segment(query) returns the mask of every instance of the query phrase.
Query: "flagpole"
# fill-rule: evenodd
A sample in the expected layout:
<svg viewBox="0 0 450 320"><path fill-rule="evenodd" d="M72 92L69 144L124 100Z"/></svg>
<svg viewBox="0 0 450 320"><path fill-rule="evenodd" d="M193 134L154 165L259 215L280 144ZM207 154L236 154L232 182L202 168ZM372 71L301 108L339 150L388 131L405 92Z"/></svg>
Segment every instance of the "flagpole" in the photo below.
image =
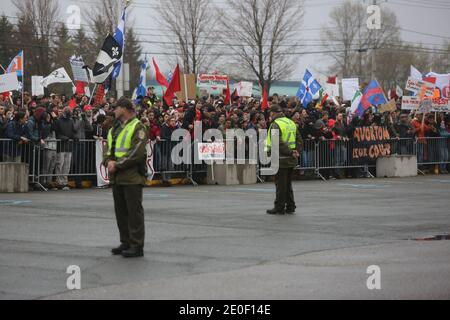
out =
<svg viewBox="0 0 450 320"><path fill-rule="evenodd" d="M0 64L1 69L3 70L5 74L7 73L6 69Z"/></svg>
<svg viewBox="0 0 450 320"><path fill-rule="evenodd" d="M91 92L91 96L88 104L91 105L92 100L94 95L95 95L95 92L97 88L98 84L96 83L94 87L94 89L92 93Z"/></svg>

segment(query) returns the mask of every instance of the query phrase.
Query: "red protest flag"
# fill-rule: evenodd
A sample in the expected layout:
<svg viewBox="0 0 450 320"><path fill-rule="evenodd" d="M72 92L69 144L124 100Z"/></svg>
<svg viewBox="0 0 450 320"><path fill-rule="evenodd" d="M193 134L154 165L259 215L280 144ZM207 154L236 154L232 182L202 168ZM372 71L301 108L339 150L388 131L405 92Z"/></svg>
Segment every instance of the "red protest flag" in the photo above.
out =
<svg viewBox="0 0 450 320"><path fill-rule="evenodd" d="M327 80L328 85L329 84L333 84L335 85L337 81L337 75L335 76L329 76Z"/></svg>
<svg viewBox="0 0 450 320"><path fill-rule="evenodd" d="M87 84L85 82L77 81L76 80L75 87L76 85L76 90L75 94L78 95L85 95L85 88Z"/></svg>
<svg viewBox="0 0 450 320"><path fill-rule="evenodd" d="M264 87L263 97L261 103L261 107L262 111L264 111L269 107L268 98L267 87Z"/></svg>
<svg viewBox="0 0 450 320"><path fill-rule="evenodd" d="M100 105L102 104L105 97L105 86L102 84L100 84L97 89L94 101L94 105Z"/></svg>
<svg viewBox="0 0 450 320"><path fill-rule="evenodd" d="M181 86L180 73L179 66L177 63L177 66L174 72L172 79L164 96L164 99L167 105L170 106L173 104L172 100L176 92L182 91L181 90Z"/></svg>
<svg viewBox="0 0 450 320"><path fill-rule="evenodd" d="M435 77L423 77L423 81L428 82L434 84L436 84L437 78Z"/></svg>
<svg viewBox="0 0 450 320"><path fill-rule="evenodd" d="M160 71L159 67L156 62L154 58L153 59L153 63L155 70L155 74L157 82L162 86L166 87L167 89L169 86L169 84L167 80L164 76Z"/></svg>
<svg viewBox="0 0 450 320"><path fill-rule="evenodd" d="M10 95L10 92L8 91L6 92L0 93L0 94L3 98L3 99L7 100L5 99L9 99Z"/></svg>
<svg viewBox="0 0 450 320"><path fill-rule="evenodd" d="M69 102L68 104L69 108L73 110L77 105L76 100L75 98L72 98Z"/></svg>

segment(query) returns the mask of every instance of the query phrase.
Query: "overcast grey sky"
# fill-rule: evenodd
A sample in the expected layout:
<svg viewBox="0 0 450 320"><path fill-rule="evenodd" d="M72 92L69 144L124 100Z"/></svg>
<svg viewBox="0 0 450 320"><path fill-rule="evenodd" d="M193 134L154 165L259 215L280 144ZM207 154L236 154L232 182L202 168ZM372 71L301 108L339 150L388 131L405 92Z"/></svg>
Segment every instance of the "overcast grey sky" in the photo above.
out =
<svg viewBox="0 0 450 320"><path fill-rule="evenodd" d="M450 0L393 0L383 1L377 0L384 6L393 10L397 15L401 29L402 39L409 42L421 42L427 47L441 46L445 40L450 41ZM305 0L305 17L303 23L303 29L308 29L299 33L299 38L306 39L306 43L318 43L314 40L319 39L319 30L322 25L326 24L330 11L344 0ZM156 41L168 41L163 32L157 31L159 27L151 17L155 15L154 7L159 4L159 0L133 0L132 5L132 14L138 34L145 34L144 39ZM319 76L320 72L325 72L331 61L319 54L302 55L298 59L292 80L300 80L303 76L304 70L308 67ZM96 0L60 0L61 14L60 20L64 22L67 18L66 10L69 5L75 4L81 7L82 15L86 13ZM2 1L2 12L9 16L15 16L15 9L11 0ZM163 51L159 44L143 44L145 52L154 53ZM170 68L164 56L154 55L159 62L163 70ZM311 46L301 50L306 51L320 51L320 47ZM222 8L225 4L224 0L211 0ZM373 0L359 0L368 5ZM86 24L86 19L81 22Z"/></svg>

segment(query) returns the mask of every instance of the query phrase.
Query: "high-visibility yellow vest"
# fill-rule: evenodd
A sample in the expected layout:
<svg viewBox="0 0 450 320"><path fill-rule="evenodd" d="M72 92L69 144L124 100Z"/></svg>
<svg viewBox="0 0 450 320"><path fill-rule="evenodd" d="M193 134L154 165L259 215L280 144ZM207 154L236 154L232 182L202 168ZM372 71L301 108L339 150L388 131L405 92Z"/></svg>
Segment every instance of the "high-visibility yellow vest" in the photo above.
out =
<svg viewBox="0 0 450 320"><path fill-rule="evenodd" d="M136 118L131 121L122 129L117 138L115 148L115 158L119 159L126 156L131 147L132 138L134 134L136 127L140 121ZM113 128L109 130L108 139L108 156L111 156L112 150L113 138L112 131L113 133Z"/></svg>
<svg viewBox="0 0 450 320"><path fill-rule="evenodd" d="M274 121L279 127L281 132L281 142L288 144L289 148L292 150L296 150L296 141L297 127L295 123L291 120L285 117L279 118ZM272 146L271 136L272 124L269 129L268 136L266 142L266 150L270 150Z"/></svg>

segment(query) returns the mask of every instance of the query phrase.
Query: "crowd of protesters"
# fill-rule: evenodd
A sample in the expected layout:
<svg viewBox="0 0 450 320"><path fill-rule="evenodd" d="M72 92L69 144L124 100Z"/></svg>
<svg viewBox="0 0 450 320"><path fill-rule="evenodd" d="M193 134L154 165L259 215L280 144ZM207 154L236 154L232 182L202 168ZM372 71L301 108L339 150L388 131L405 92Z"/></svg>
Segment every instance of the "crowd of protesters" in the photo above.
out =
<svg viewBox="0 0 450 320"><path fill-rule="evenodd" d="M297 124L304 141L304 150L299 165L304 169L312 166L314 149L307 147L322 141L337 141L333 146L333 161L337 161L338 166L342 166L349 160L345 144L340 142L352 141L356 126L383 126L388 128L391 138L399 140L408 139L409 143L400 143L395 151L400 154L412 154L412 141L416 141L418 159L419 163L434 163L420 168L424 171L430 171L447 175L449 158L449 139L438 139L431 146L427 146L428 138L450 138L450 113L432 113L424 115L418 112L401 111L399 102L396 111L380 114L376 112L376 108L369 108L361 119L350 115L350 105L341 101L328 101L319 107L316 100L304 108L296 97L279 96L275 94L269 98L269 107L262 111L260 99L233 97L230 102L225 103L223 95L202 97L192 101L183 101L175 99L170 107L155 95L154 88L150 87L145 97L139 97L135 102L137 116L148 129L150 139L156 142L155 159L158 163L159 171L168 171L172 168L169 154L161 154L161 149L157 146L171 140L172 132L180 127L193 133L195 121L201 121L203 130L218 129L225 135L228 129L267 129L270 125L270 106L276 104ZM23 97L6 98L0 95L0 161L23 161L28 146L38 146L43 150L42 159L43 186L68 190L68 174L75 172L80 174L75 176L76 187L81 187L82 174L94 167L95 159L86 159L86 157L95 157L95 149L92 143L90 148L85 145L85 140L106 139L109 130L114 124L114 107L116 102L114 98L105 98L103 102L91 105L89 97L79 95L74 97L73 103L64 95L53 94L48 97L33 97L25 92ZM353 175L352 170L324 170L322 175L331 179ZM356 177L361 176L363 172L357 171Z"/></svg>

